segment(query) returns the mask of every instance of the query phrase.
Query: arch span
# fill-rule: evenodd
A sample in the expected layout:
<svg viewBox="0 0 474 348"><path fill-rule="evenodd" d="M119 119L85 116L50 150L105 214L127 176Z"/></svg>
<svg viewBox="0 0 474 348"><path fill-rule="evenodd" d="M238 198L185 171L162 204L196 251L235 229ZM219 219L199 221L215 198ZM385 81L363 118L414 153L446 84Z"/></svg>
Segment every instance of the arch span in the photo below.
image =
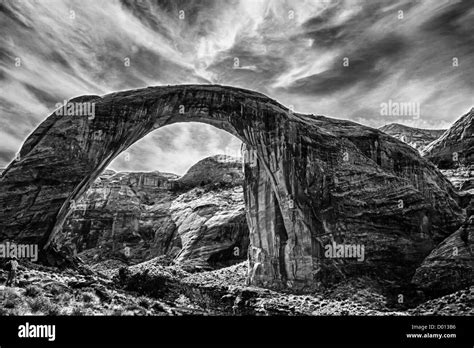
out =
<svg viewBox="0 0 474 348"><path fill-rule="evenodd" d="M262 94L237 88L214 85L180 85L124 91L101 96L84 96L72 99L67 104L93 102L95 115L50 115L26 140L19 153L19 158L10 164L0 179L0 239L28 243L39 243L46 261L54 263L47 251L53 249L55 235L64 221L71 206L116 156L153 130L177 122L201 122L210 124L227 131L241 139L246 146L245 179L244 188L248 222L251 235L249 280L250 284L280 288L309 289L356 274L375 273L388 277L406 277L437 242L456 228L462 218L451 186L433 166L421 158L414 150L379 131L350 122L293 113L287 108ZM364 246L364 260L327 254L325 246L339 244Z"/></svg>

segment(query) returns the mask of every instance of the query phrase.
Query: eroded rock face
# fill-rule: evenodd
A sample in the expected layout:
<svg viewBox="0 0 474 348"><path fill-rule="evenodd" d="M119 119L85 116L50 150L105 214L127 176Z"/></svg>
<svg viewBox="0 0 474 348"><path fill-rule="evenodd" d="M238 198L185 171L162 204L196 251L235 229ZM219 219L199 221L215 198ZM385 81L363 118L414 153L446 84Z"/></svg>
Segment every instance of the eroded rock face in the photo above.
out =
<svg viewBox="0 0 474 348"><path fill-rule="evenodd" d="M446 130L441 130L421 129L407 126L395 123L392 123L379 128L382 131L406 143L421 152L428 145L432 142L439 138Z"/></svg>
<svg viewBox="0 0 474 348"><path fill-rule="evenodd" d="M422 155L434 163L441 169L450 169L462 166L474 165L474 108L458 120L439 138L428 146L422 151Z"/></svg>
<svg viewBox="0 0 474 348"><path fill-rule="evenodd" d="M91 262L117 258L130 263L138 263L157 256L165 256L186 267L206 269L227 266L246 259L249 240L244 205L242 186L243 177L241 160L227 156L215 156L204 159L196 164L181 178L173 174L154 172L136 173L117 173L107 170L96 180L92 186L76 204L56 239L58 245L67 247L82 258Z"/></svg>
<svg viewBox="0 0 474 348"><path fill-rule="evenodd" d="M178 176L158 172L142 173L117 173L107 170L93 184L82 197L73 205L71 213L66 220L61 230L56 237L56 243L62 247L66 246L86 260L102 260L110 258L122 258L132 263L142 261L154 256L163 255L180 246L179 239L175 238L175 225L168 213L170 203L177 195L172 192L173 185Z"/></svg>
<svg viewBox="0 0 474 348"><path fill-rule="evenodd" d="M95 103L95 117L50 115L30 136L21 149L19 161L10 164L0 180L0 238L40 243L45 254L51 249L53 237L59 230L68 213L72 200L77 200L115 156L154 129L173 123L191 121L208 123L232 133L244 142L246 158L244 187L247 218L251 236L249 281L253 284L302 290L309 290L353 276L367 275L402 283L410 280L417 266L437 244L459 228L465 216L456 201L457 195L452 186L433 164L419 156L416 150L384 133L352 122L295 113L273 100L256 92L215 85L183 85L118 92L103 96L88 96L75 99L69 102L86 101ZM336 253L326 256L327 246L333 244L364 247L363 260Z"/></svg>
<svg viewBox="0 0 474 348"><path fill-rule="evenodd" d="M470 195L474 195L474 164L467 166L462 166L452 169L445 169L441 171L448 179L458 191L464 191L470 194Z"/></svg>
<svg viewBox="0 0 474 348"><path fill-rule="evenodd" d="M474 237L474 215L472 215L460 229L447 238L435 248L423 262L421 266L417 269L412 282L428 293L438 296L446 294L472 285L474 280L474 257L473 253Z"/></svg>

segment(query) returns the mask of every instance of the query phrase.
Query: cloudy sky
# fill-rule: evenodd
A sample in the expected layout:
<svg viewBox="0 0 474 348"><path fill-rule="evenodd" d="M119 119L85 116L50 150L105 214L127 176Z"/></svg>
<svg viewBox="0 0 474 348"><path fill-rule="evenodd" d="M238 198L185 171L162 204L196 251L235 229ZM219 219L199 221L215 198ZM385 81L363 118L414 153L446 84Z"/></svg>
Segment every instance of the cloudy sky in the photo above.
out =
<svg viewBox="0 0 474 348"><path fill-rule="evenodd" d="M105 94L112 91L164 84L197 83L219 83L257 90L301 112L348 119L374 127L394 122L425 128L446 128L474 105L474 1L440 0L314 0L310 1L282 0L185 0L0 0L0 167L6 166L18 150L25 138L55 108L55 104L82 94ZM160 170L181 174L200 158L219 153L236 154L240 147L239 140L209 125L186 123L171 126L155 131L129 149L129 156L121 155L110 166L119 170ZM381 104L390 102L417 103L420 107L420 116L381 115Z"/></svg>

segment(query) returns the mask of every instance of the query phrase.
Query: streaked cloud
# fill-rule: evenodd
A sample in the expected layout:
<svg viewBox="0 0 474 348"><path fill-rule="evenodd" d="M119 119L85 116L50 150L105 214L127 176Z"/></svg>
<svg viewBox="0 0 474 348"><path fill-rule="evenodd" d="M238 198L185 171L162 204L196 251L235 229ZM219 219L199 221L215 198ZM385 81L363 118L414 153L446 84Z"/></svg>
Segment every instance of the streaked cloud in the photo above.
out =
<svg viewBox="0 0 474 348"><path fill-rule="evenodd" d="M474 105L474 3L469 0L379 0L241 0L81 0L9 0L0 3L0 21L2 25L0 44L0 166L5 166L14 155L27 135L53 110L56 103L83 94L104 94L111 91L163 84L196 83L219 83L257 90L293 107L298 111L349 119L375 127L394 122L425 128L445 128ZM179 124L155 131L129 149L130 161L120 155L112 165L117 170L163 170L181 174L199 159L222 151L237 152L240 146L238 139L209 125ZM420 103L420 118L380 116L380 105L389 101Z"/></svg>

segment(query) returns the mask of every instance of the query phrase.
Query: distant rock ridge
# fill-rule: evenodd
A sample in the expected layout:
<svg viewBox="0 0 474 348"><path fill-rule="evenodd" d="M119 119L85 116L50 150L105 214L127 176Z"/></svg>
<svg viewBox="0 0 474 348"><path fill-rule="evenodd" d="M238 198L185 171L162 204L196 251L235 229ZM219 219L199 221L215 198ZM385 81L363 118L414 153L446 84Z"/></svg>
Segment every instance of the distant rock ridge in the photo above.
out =
<svg viewBox="0 0 474 348"><path fill-rule="evenodd" d="M243 183L243 175L242 158L225 155L217 155L215 156L207 157L194 165L181 177L177 181L184 186L196 186L210 184L210 183L215 184L219 183L223 184L228 183L232 185L238 185Z"/></svg>
<svg viewBox="0 0 474 348"><path fill-rule="evenodd" d="M400 124L392 123L379 128L382 131L406 143L421 152L426 146L432 142L440 137L446 130L428 129L421 129Z"/></svg>
<svg viewBox="0 0 474 348"><path fill-rule="evenodd" d="M474 164L474 107L471 110L460 118L436 140L429 144L422 152L422 156L428 159L441 169L452 169L461 166L468 166Z"/></svg>

